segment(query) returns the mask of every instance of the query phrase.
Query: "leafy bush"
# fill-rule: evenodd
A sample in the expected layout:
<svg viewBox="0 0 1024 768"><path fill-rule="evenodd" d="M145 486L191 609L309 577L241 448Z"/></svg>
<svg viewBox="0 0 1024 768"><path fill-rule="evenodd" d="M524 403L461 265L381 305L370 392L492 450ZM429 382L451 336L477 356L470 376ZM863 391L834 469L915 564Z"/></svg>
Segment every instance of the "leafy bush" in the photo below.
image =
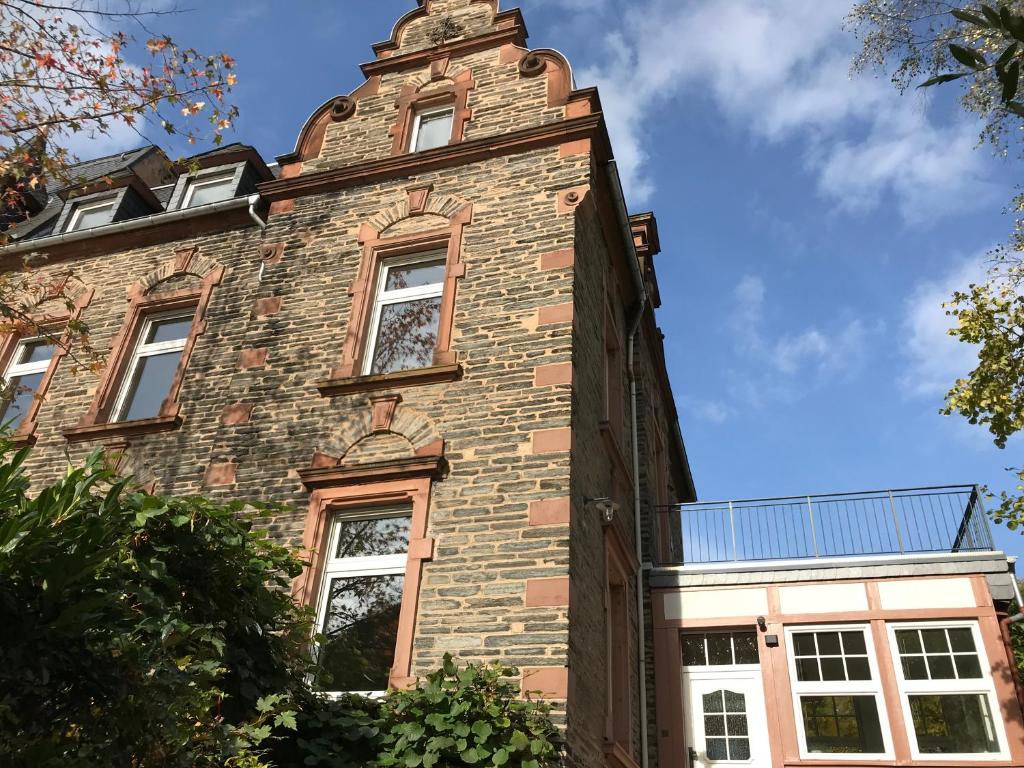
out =
<svg viewBox="0 0 1024 768"><path fill-rule="evenodd" d="M548 707L544 703L518 699L518 687L507 678L517 674L517 670L498 665L457 667L447 653L442 668L412 690L390 692L383 702L381 710L381 749L375 765L383 767L404 766L409 768L458 765L507 766L511 768L545 768L558 765L561 751L559 733L548 717Z"/></svg>
<svg viewBox="0 0 1024 768"><path fill-rule="evenodd" d="M0 448L0 627L0 763L6 766L126 766L147 767L257 765L253 750L276 727L289 727L294 716L285 708L291 692L302 688L309 625L288 595L290 580L300 572L301 562L254 530L243 503L217 504L201 498L169 499L141 493L106 469L99 453L32 497L22 467L28 448L11 455L9 445Z"/></svg>

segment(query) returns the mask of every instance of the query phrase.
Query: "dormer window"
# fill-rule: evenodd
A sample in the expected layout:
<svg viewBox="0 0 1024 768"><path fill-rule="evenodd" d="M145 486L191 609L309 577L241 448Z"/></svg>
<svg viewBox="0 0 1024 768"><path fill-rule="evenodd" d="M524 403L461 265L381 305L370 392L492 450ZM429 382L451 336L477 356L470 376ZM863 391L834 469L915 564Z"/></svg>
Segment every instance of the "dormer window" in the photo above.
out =
<svg viewBox="0 0 1024 768"><path fill-rule="evenodd" d="M96 202L76 204L64 232L71 232L89 229L105 225L111 223L113 216L113 211L116 201L112 197Z"/></svg>
<svg viewBox="0 0 1024 768"><path fill-rule="evenodd" d="M446 107L438 109L424 110L415 115L410 144L410 151L418 152L448 145L451 141L454 117L454 107Z"/></svg>
<svg viewBox="0 0 1024 768"><path fill-rule="evenodd" d="M235 173L233 169L229 172L196 177L189 180L182 203L181 208L195 207L230 199L235 196Z"/></svg>

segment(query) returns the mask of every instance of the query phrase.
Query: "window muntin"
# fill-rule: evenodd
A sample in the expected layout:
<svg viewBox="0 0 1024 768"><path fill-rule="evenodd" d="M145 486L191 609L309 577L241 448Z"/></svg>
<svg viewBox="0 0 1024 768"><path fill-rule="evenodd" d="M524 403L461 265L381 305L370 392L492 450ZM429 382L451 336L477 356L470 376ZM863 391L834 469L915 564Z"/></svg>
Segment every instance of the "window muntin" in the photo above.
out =
<svg viewBox="0 0 1024 768"><path fill-rule="evenodd" d="M967 627L939 627L929 628L898 629L894 631L904 679L911 680L981 679L982 675L981 664L971 629Z"/></svg>
<svg viewBox="0 0 1024 768"><path fill-rule="evenodd" d="M411 527L411 511L404 509L390 509L365 515L347 514L333 520L327 551L330 555L324 565L321 593L317 609L318 647L318 670L313 683L318 689L333 692L380 693L387 689L394 659Z"/></svg>
<svg viewBox="0 0 1024 768"><path fill-rule="evenodd" d="M908 728L913 756L917 759L976 759L980 756L1008 758L1005 733L998 719L999 710L994 688L977 623L972 622L935 622L915 624L889 624L888 630L896 668L901 700Z"/></svg>
<svg viewBox="0 0 1024 768"><path fill-rule="evenodd" d="M454 118L454 108L449 107L441 109L426 110L415 115L410 143L410 151L417 152L448 145L451 140Z"/></svg>
<svg viewBox="0 0 1024 768"><path fill-rule="evenodd" d="M383 263L380 268L368 336L363 375L382 374L432 366L437 342L447 254L442 250L413 258Z"/></svg>
<svg viewBox="0 0 1024 768"><path fill-rule="evenodd" d="M171 390L192 325L194 310L155 315L146 319L134 351L127 367L121 388L111 415L111 421L129 421L158 417L161 412L164 401Z"/></svg>
<svg viewBox="0 0 1024 768"><path fill-rule="evenodd" d="M872 755L879 759L891 757L891 742L880 680L867 626L861 625L791 627L786 630L789 666L801 752L804 757L828 756L838 758Z"/></svg>
<svg viewBox="0 0 1024 768"><path fill-rule="evenodd" d="M751 758L746 699L744 694L723 689L702 695L703 723L706 756L708 761L745 761Z"/></svg>
<svg viewBox="0 0 1024 768"><path fill-rule="evenodd" d="M181 208L195 207L233 198L235 193L234 178L235 174L232 172L195 177L188 180L185 192L182 201Z"/></svg>
<svg viewBox="0 0 1024 768"><path fill-rule="evenodd" d="M0 421L14 432L19 427L30 409L43 378L49 367L55 351L55 344L50 340L43 338L30 338L19 341L3 377L8 390Z"/></svg>
<svg viewBox="0 0 1024 768"><path fill-rule="evenodd" d="M70 232L94 228L110 223L111 214L115 201L111 199L92 203L80 203L75 205L65 231Z"/></svg>
<svg viewBox="0 0 1024 768"><path fill-rule="evenodd" d="M688 667L750 665L759 664L757 634L752 632L712 633L690 633L682 635L682 649L684 665Z"/></svg>

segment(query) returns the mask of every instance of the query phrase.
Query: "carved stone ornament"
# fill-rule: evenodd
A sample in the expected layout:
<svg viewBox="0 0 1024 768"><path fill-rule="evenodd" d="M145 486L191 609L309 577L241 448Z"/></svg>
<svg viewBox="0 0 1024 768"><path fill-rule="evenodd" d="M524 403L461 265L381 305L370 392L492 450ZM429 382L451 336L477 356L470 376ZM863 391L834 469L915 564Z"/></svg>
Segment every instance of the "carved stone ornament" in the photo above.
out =
<svg viewBox="0 0 1024 768"><path fill-rule="evenodd" d="M521 74L527 77L534 77L542 74L545 70L547 65L545 59L539 55L533 52L528 52L520 59L518 67Z"/></svg>
<svg viewBox="0 0 1024 768"><path fill-rule="evenodd" d="M353 116L356 110L356 101L348 96L342 96L334 100L331 106L331 119L336 122L345 120Z"/></svg>
<svg viewBox="0 0 1024 768"><path fill-rule="evenodd" d="M440 19L437 25L430 33L430 39L434 46L439 46L443 45L447 42L462 35L464 31L460 25L449 15Z"/></svg>

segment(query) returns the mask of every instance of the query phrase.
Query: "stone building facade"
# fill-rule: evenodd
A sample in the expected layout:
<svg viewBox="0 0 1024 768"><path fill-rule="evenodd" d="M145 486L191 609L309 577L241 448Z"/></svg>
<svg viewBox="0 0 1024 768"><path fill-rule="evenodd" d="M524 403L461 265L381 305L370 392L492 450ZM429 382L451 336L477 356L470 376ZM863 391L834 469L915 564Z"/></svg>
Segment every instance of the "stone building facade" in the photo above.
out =
<svg viewBox="0 0 1024 768"><path fill-rule="evenodd" d="M1015 586L1005 555L995 552L976 490L962 488L714 504L697 503L656 324L658 228L654 214L628 215L596 90L575 88L569 63L557 51L527 48L523 17L491 0L421 0L374 49L359 89L326 99L299 130L294 149L268 165L252 147L234 144L174 165L155 146L88 162L77 170L92 183L39 195L0 253L9 269L31 256L38 282L24 302L44 336L12 334L0 344L2 375L18 387L3 411L19 442L34 444L28 470L42 484L96 448L156 492L276 502L286 506L260 522L280 541L308 552L309 566L295 584L295 598L315 608L322 633L320 689L371 693L411 684L451 653L463 662L497 660L520 667L523 687L551 699L566 730L569 765L582 767L1024 765L1019 683L1008 640ZM72 321L85 321L107 365L98 374L75 370L83 355Z"/></svg>
<svg viewBox="0 0 1024 768"><path fill-rule="evenodd" d="M251 147L228 146L175 168L154 148L96 161L82 171L114 180L51 196L41 213L13 229L9 260L33 251L48 257L29 310L58 334L69 313L58 295L68 295L108 364L100 374L74 372L75 354L30 339L8 338L3 363L10 378L45 357L43 376L26 380L40 397L12 405L19 439L36 445L28 466L38 483L54 477L72 459L104 446L127 472L161 493L272 500L292 509L263 522L279 540L311 551L311 566L296 586L296 598L319 607L323 630L347 624L336 649L324 648L326 666L345 656L345 643L363 642L373 659L361 683L339 662L324 688L372 690L405 685L438 666L445 651L465 662L499 660L522 669L524 689L543 691L565 719L571 763L631 765L640 760L644 623L638 617L639 536L652 536L650 506L694 498L655 320L657 225L653 215L627 217L596 91L574 89L569 63L556 51L527 49L524 19L491 0L428 0L403 17L363 70L367 81L352 94L330 97L301 127L295 149L269 167Z"/></svg>

